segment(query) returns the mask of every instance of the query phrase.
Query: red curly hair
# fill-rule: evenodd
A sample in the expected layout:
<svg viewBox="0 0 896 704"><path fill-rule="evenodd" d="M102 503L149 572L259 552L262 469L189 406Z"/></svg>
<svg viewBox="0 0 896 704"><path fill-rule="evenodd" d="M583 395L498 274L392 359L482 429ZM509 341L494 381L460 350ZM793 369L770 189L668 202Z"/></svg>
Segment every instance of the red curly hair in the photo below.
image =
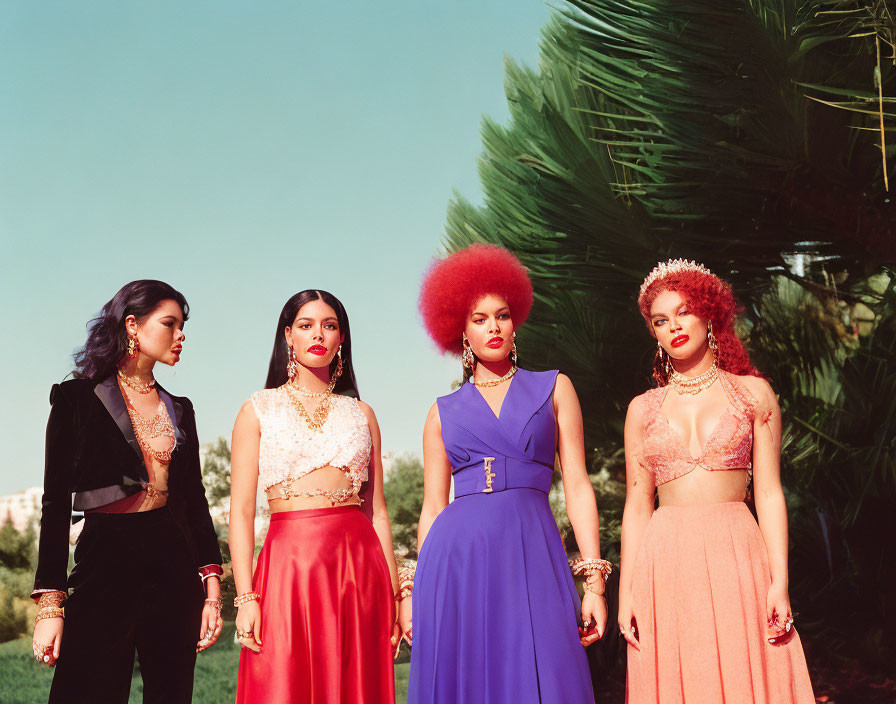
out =
<svg viewBox="0 0 896 704"><path fill-rule="evenodd" d="M495 245L485 244L473 244L440 260L434 260L424 275L419 298L419 309L427 332L442 352L458 354L462 353L462 333L474 305L486 295L499 295L507 301L514 327L519 328L528 317L533 301L533 287L525 268L511 252Z"/></svg>
<svg viewBox="0 0 896 704"><path fill-rule="evenodd" d="M743 309L734 296L730 285L714 275L692 270L673 273L653 281L639 299L640 311L650 330L650 309L657 295L663 291L676 291L686 299L692 312L700 318L712 323L712 330L718 342L717 363L720 368L734 374L763 376L752 364L744 346L734 329L734 322ZM658 356L654 366L653 375L659 386L664 386L669 382L664 366Z"/></svg>

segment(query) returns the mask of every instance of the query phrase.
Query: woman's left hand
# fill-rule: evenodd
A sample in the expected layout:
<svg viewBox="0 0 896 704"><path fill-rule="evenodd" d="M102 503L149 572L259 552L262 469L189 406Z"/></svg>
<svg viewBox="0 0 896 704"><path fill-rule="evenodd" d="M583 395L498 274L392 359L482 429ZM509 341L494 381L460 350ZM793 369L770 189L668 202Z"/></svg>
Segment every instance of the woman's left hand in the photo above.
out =
<svg viewBox="0 0 896 704"><path fill-rule="evenodd" d="M769 642L773 644L789 634L793 627L793 619L787 587L772 583L769 588L767 599L767 615L768 637Z"/></svg>
<svg viewBox="0 0 896 704"><path fill-rule="evenodd" d="M199 637L196 652L198 653L208 648L216 642L223 628L223 622L216 600L207 600L204 604L202 614Z"/></svg>
<svg viewBox="0 0 896 704"><path fill-rule="evenodd" d="M581 610L583 625L579 629L580 640L584 648L601 639L605 631L608 617L608 606L605 598L586 590L583 597Z"/></svg>

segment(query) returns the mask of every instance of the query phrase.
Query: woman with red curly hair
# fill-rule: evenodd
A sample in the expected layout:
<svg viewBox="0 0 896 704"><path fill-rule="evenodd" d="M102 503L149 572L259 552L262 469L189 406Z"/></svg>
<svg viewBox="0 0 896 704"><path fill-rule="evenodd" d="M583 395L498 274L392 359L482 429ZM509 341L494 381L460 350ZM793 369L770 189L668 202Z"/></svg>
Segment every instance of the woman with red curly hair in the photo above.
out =
<svg viewBox="0 0 896 704"><path fill-rule="evenodd" d="M639 308L657 345L653 374L658 386L632 400L625 423L627 489L622 531L619 628L628 643L628 703L685 702L815 702L800 640L794 628L788 593L788 539L786 506L780 480L781 415L773 390L752 365L732 326L739 309L729 285L695 262L676 260L659 264L644 281L639 295ZM752 477L759 525L745 503Z"/></svg>
<svg viewBox="0 0 896 704"><path fill-rule="evenodd" d="M603 584L611 566L600 558L597 506L586 470L580 405L570 380L556 371L532 372L516 367L515 329L524 323L533 302L532 287L524 268L510 252L491 245L474 245L435 263L425 277L419 302L425 326L440 350L462 355L465 381L455 393L439 398L431 408L424 429L424 500L418 528L419 561L415 581L406 568L400 581L401 590L412 589L414 635L408 701L414 704L587 704L593 702L593 691L583 646L602 637L608 616ZM573 570L587 577L585 596L580 602L549 502L555 455L559 456L568 514L583 556L574 561ZM454 501L448 502L453 477Z"/></svg>

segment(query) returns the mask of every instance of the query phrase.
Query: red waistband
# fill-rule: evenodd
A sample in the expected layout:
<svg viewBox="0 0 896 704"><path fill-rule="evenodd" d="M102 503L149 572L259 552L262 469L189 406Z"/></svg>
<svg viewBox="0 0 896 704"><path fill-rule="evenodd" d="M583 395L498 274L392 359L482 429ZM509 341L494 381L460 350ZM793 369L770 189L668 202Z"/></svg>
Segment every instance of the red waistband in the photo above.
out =
<svg viewBox="0 0 896 704"><path fill-rule="evenodd" d="M271 513L270 518L271 522L278 521L317 517L328 515L333 515L350 511L359 511L361 506L355 505L347 505L343 506L296 510Z"/></svg>

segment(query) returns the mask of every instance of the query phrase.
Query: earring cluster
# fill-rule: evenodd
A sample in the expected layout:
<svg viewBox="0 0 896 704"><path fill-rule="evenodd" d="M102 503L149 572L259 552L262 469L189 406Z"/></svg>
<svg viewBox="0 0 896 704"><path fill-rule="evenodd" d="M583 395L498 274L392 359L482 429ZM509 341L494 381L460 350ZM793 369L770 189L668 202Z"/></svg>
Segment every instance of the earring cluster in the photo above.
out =
<svg viewBox="0 0 896 704"><path fill-rule="evenodd" d="M707 339L708 345L713 354L714 358L718 361L719 357L719 346L718 341L716 337L713 332L712 321L708 321Z"/></svg>
<svg viewBox="0 0 896 704"><path fill-rule="evenodd" d="M468 338L465 333L462 333L462 343L463 349L461 357L463 366L471 372L475 372L475 358ZM518 359L518 352L515 340L517 332L513 331L512 336L512 343L510 353L510 359L513 366L516 367Z"/></svg>
<svg viewBox="0 0 896 704"><path fill-rule="evenodd" d="M293 346L288 344L288 350L287 375L290 382L297 376L299 367L299 362L294 350ZM342 345L340 343L337 353L337 365L331 380L333 382L341 377L343 372Z"/></svg>
<svg viewBox="0 0 896 704"><path fill-rule="evenodd" d="M465 333L462 333L462 340L463 350L461 358L463 366L471 372L475 371L475 360L470 343Z"/></svg>
<svg viewBox="0 0 896 704"><path fill-rule="evenodd" d="M657 345L657 349L654 366L663 370L667 379L671 375L673 368L671 359L658 340Z"/></svg>
<svg viewBox="0 0 896 704"><path fill-rule="evenodd" d="M299 363L293 347L292 345L287 345L289 350L288 354L287 373L288 379L291 380L295 378L298 373L298 369Z"/></svg>

